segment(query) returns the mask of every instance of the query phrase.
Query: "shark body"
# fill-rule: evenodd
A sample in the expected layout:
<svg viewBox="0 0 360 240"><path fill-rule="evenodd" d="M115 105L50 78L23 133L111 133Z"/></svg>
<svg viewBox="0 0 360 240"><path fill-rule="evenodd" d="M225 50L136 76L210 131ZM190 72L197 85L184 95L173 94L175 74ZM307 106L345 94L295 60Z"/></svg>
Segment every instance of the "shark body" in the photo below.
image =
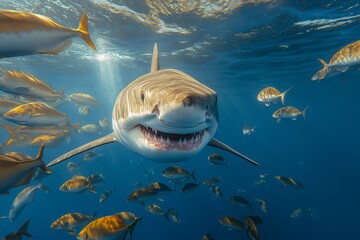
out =
<svg viewBox="0 0 360 240"><path fill-rule="evenodd" d="M175 69L169 69L159 70L158 48L155 43L150 73L141 76L132 82L119 93L113 109L112 123L113 133L77 148L61 156L49 163L48 167L53 166L71 157L98 146L114 142L119 142L132 151L152 160L160 162L177 162L186 160L193 157L207 145L219 148L232 153L255 165L259 165L258 163L240 153L213 137L218 127L218 112L216 92L185 73Z"/></svg>

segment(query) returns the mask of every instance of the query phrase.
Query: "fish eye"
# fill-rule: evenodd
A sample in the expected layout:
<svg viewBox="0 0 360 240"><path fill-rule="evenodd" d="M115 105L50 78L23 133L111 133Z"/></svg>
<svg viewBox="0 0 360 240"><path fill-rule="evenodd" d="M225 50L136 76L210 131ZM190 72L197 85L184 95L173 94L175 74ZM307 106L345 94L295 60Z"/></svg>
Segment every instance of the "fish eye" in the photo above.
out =
<svg viewBox="0 0 360 240"><path fill-rule="evenodd" d="M143 91L141 91L141 96L140 94L141 98L142 103L144 103L145 96Z"/></svg>

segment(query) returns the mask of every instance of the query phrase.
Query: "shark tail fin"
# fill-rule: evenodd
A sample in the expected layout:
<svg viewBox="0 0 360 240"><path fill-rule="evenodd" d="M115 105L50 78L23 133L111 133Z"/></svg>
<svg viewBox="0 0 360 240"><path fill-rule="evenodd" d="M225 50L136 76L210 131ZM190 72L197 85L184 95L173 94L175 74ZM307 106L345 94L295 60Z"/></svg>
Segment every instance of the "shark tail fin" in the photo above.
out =
<svg viewBox="0 0 360 240"><path fill-rule="evenodd" d="M285 99L284 99L286 94L294 87L291 87L285 91L281 94L281 101L284 106L284 103Z"/></svg>
<svg viewBox="0 0 360 240"><path fill-rule="evenodd" d="M30 238L34 238L33 237L30 233L29 234L27 230L29 222L31 221L29 220L27 221L26 221L18 231L19 234L20 232L20 235L23 235Z"/></svg>
<svg viewBox="0 0 360 240"><path fill-rule="evenodd" d="M152 60L151 63L151 67L150 72L154 72L159 70L160 66L159 61L158 49L156 41L154 45Z"/></svg>
<svg viewBox="0 0 360 240"><path fill-rule="evenodd" d="M211 146L224 150L233 154L253 164L257 166L259 166L261 165L248 157L238 152L220 141L214 138L212 138L208 145Z"/></svg>
<svg viewBox="0 0 360 240"><path fill-rule="evenodd" d="M96 48L90 37L88 30L88 19L86 14L84 13L83 13L80 20L79 26L77 30L80 34L80 36L92 49L96 51Z"/></svg>

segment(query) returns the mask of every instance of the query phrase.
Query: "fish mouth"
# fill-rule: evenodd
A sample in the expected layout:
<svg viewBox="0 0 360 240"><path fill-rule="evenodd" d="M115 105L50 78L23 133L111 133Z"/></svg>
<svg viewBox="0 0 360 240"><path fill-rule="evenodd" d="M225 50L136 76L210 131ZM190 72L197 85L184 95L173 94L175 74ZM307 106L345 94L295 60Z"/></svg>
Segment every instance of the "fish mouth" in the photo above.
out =
<svg viewBox="0 0 360 240"><path fill-rule="evenodd" d="M150 148L156 149L160 151L177 150L188 151L199 148L203 140L205 132L208 132L208 129L204 129L197 132L184 134L167 133L141 124L136 126L136 128L139 128L143 134L146 143Z"/></svg>

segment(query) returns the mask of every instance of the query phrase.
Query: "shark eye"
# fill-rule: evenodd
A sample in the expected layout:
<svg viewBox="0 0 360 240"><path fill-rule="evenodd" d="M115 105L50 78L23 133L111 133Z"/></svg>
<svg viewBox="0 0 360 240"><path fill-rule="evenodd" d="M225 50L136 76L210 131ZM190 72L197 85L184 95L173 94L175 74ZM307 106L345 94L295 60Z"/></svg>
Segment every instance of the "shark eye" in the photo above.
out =
<svg viewBox="0 0 360 240"><path fill-rule="evenodd" d="M143 104L144 102L145 96L143 91L141 91L141 100Z"/></svg>

